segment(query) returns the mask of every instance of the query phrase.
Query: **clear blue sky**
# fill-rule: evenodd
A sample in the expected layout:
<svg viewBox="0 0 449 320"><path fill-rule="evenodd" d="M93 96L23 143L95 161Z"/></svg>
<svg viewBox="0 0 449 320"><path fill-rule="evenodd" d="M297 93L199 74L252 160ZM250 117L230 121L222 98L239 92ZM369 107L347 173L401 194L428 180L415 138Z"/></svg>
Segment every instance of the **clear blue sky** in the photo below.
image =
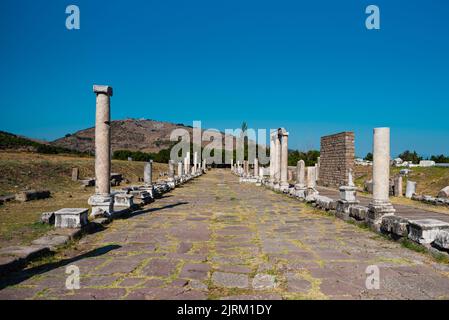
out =
<svg viewBox="0 0 449 320"><path fill-rule="evenodd" d="M414 149L425 155L449 152L449 0L370 1L352 0L305 1L263 0L120 1L78 0L62 1L0 0L0 129L37 138L53 139L94 125L95 98L91 88L93 83L113 85L112 119L144 118L189 124L194 120L202 120L205 128L238 128L244 119L253 128L272 128L283 126L290 132L290 149L319 148L319 136L347 130L356 131L356 154L365 155L372 147L372 127L391 126L393 156L405 149ZM78 5L81 12L81 30L70 31L65 28L65 7L70 4ZM365 7L370 4L379 5L381 12L381 30L366 30L365 25Z"/></svg>

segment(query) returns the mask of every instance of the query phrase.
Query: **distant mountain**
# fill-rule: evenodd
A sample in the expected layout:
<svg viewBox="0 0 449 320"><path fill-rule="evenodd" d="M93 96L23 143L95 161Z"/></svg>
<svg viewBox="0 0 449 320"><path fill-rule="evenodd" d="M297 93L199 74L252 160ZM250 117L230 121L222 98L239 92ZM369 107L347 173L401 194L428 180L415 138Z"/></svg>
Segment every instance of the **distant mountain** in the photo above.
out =
<svg viewBox="0 0 449 320"><path fill-rule="evenodd" d="M170 135L173 130L180 128L187 130L189 132L192 142L192 137L193 127L182 124L176 124L146 119L128 119L124 120L116 120L111 122L111 142L113 151L120 150L125 150L147 152L155 153L168 148L174 143L170 141ZM51 145L65 148L82 152L94 152L95 148L94 142L95 134L95 127L82 130L75 133L56 140L50 143ZM206 141L202 143L203 147L210 143ZM223 148L224 146L224 133L223 135Z"/></svg>

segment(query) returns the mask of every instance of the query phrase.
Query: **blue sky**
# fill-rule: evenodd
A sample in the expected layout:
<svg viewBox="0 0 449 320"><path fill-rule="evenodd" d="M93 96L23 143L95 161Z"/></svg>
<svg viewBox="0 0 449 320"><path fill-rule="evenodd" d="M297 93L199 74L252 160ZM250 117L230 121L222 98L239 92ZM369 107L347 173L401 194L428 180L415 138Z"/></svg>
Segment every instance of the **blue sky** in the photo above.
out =
<svg viewBox="0 0 449 320"><path fill-rule="evenodd" d="M143 118L189 124L194 120L202 120L204 128L238 128L243 120L253 128L272 128L283 126L290 132L290 149L319 148L320 136L347 130L356 131L356 154L365 155L371 148L373 127L391 126L393 156L405 149L415 149L422 154L449 153L449 0L372 1L348 0L307 1L261 0L121 1L80 0L62 1L1 0L0 5L0 130L50 140L94 125L95 98L91 88L93 83L113 85L112 119ZM81 30L70 31L65 28L65 7L71 4L79 5L81 13ZM370 4L379 5L381 13L381 30L366 30L365 25L365 7Z"/></svg>

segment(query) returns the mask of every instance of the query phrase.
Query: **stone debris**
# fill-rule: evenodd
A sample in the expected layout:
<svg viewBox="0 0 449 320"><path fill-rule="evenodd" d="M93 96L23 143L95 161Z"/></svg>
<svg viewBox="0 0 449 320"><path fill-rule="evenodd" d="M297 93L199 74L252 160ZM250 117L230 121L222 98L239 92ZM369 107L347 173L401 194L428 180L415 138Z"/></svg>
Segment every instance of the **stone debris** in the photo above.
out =
<svg viewBox="0 0 449 320"><path fill-rule="evenodd" d="M43 224L47 224L54 225L55 221L55 216L54 212L43 212L41 216L41 221Z"/></svg>
<svg viewBox="0 0 449 320"><path fill-rule="evenodd" d="M449 199L449 186L446 186L446 187L439 191L438 196L438 198Z"/></svg>
<svg viewBox="0 0 449 320"><path fill-rule="evenodd" d="M390 234L394 236L401 237L407 237L408 233L408 228L409 222L408 220L398 216L387 216L382 218L381 229L382 232L385 233Z"/></svg>
<svg viewBox="0 0 449 320"><path fill-rule="evenodd" d="M27 190L29 191L24 191L20 192L15 195L15 200L17 201L24 202L49 198L51 193L49 190Z"/></svg>
<svg viewBox="0 0 449 320"><path fill-rule="evenodd" d="M434 244L438 246L440 248L442 248L446 250L449 250L449 230L441 230L436 234Z"/></svg>

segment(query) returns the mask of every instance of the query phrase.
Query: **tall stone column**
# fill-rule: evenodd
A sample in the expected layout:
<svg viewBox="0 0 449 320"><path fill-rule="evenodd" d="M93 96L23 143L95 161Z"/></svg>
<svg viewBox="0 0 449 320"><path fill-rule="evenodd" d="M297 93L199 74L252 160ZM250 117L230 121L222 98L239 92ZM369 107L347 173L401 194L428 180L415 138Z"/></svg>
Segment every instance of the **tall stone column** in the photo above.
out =
<svg viewBox="0 0 449 320"><path fill-rule="evenodd" d="M280 176L281 191L289 188L288 177L288 136L289 136L288 132L284 132L282 135L281 154Z"/></svg>
<svg viewBox="0 0 449 320"><path fill-rule="evenodd" d="M374 128L373 155L373 199L369 205L369 209L367 219L368 224L377 229L379 228L382 221L382 216L394 215L395 210L389 200L389 186L390 164L390 128Z"/></svg>
<svg viewBox="0 0 449 320"><path fill-rule="evenodd" d="M316 170L316 180L319 181L320 179L320 168L321 164L320 157L317 157Z"/></svg>
<svg viewBox="0 0 449 320"><path fill-rule="evenodd" d="M256 177L256 179L259 175L259 165L258 158L255 158L254 161L254 177Z"/></svg>
<svg viewBox="0 0 449 320"><path fill-rule="evenodd" d="M278 134L275 137L275 148L276 152L275 161L275 183L279 183L281 178L280 176L281 164L281 142Z"/></svg>
<svg viewBox="0 0 449 320"><path fill-rule="evenodd" d="M95 194L88 199L88 204L92 206L92 216L96 216L103 215L110 216L113 212L114 197L110 195L111 155L111 143L110 138L111 134L110 123L110 98L113 94L113 89L109 86L104 86L94 85L93 90L96 95L96 115L95 138Z"/></svg>
<svg viewBox="0 0 449 320"><path fill-rule="evenodd" d="M275 137L277 137L278 136L273 133L275 132L271 132L270 135L270 168L269 166L270 172L270 181L273 182L274 182L275 178L275 170L276 152Z"/></svg>
<svg viewBox="0 0 449 320"><path fill-rule="evenodd" d="M244 160L243 167L244 165L244 176L247 177L249 176L249 164L247 160Z"/></svg>
<svg viewBox="0 0 449 320"><path fill-rule="evenodd" d="M152 186L152 168L153 160L149 160L151 161L145 163L144 170L144 182L145 186Z"/></svg>

